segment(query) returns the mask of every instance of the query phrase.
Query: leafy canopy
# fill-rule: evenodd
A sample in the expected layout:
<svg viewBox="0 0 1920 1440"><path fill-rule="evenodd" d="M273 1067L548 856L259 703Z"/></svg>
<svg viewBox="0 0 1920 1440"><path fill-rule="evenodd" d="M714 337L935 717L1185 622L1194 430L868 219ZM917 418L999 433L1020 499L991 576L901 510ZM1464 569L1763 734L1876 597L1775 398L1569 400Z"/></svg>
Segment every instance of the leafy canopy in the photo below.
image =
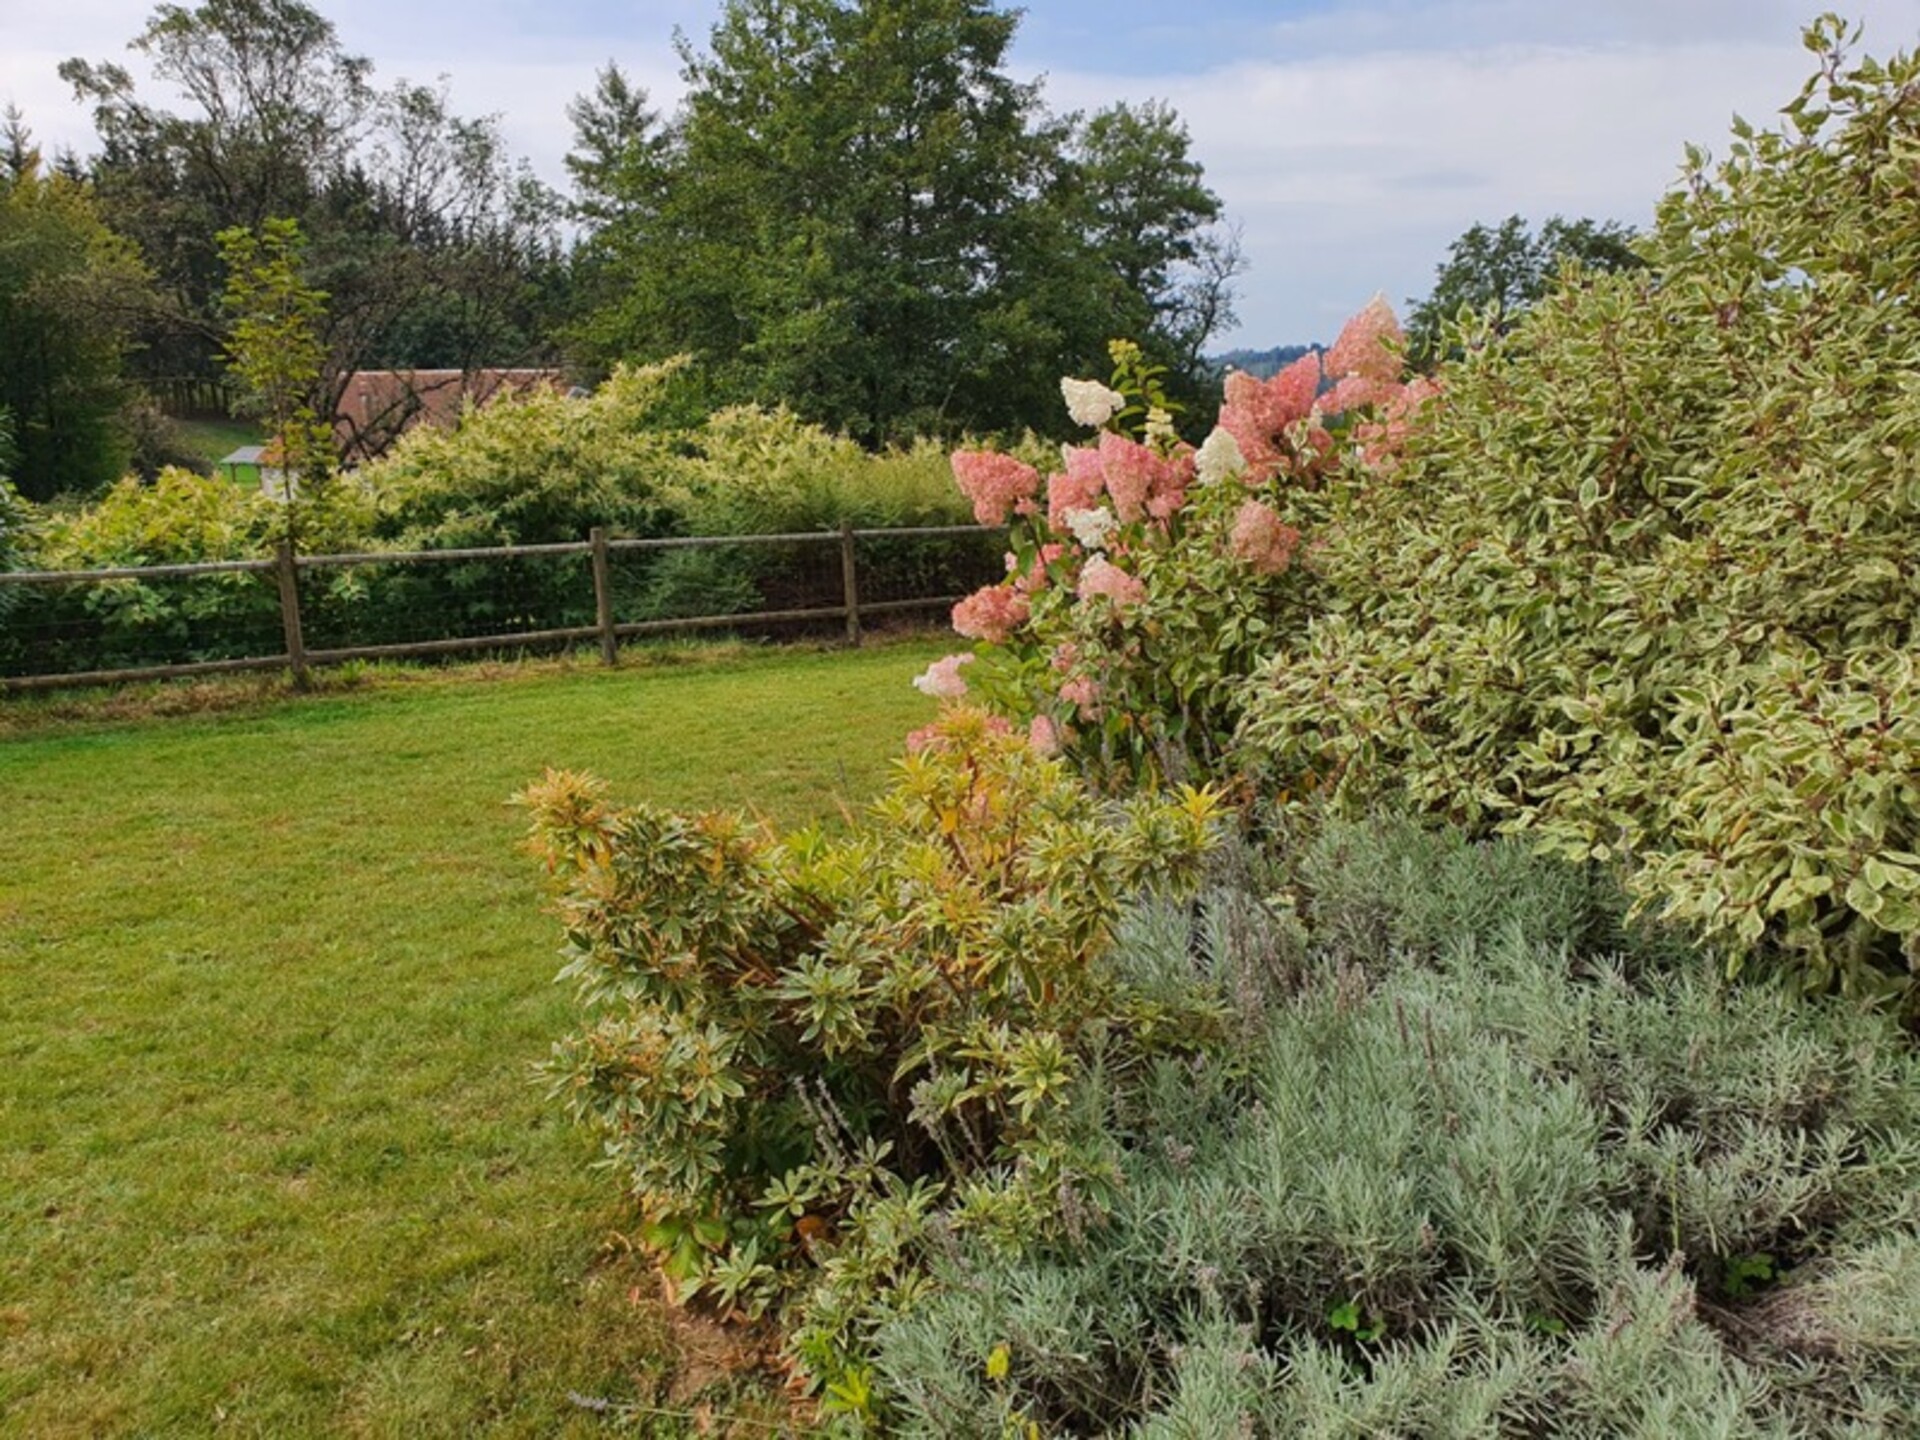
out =
<svg viewBox="0 0 1920 1440"><path fill-rule="evenodd" d="M309 488L326 479L335 464L332 427L320 421L314 408L326 354L320 335L328 297L304 281L300 266L305 244L298 222L277 217L267 219L256 232L240 228L223 231L217 238L229 271L223 302L233 319L228 342L229 369L244 386L249 407L265 421L270 437L270 459L292 479Z"/></svg>
<svg viewBox="0 0 1920 1440"><path fill-rule="evenodd" d="M226 269L215 237L232 228L256 229L272 216L298 220L309 241L308 267L336 300L323 331L330 392L354 369L396 366L461 367L509 364L533 351L550 299L539 283L555 270L554 198L509 158L494 120L462 118L450 110L444 88L405 81L377 89L369 60L344 48L333 24L303 0L204 0L198 5L161 4L131 43L171 99L153 97L122 64L69 59L59 69L80 100L91 103L101 146L86 168L116 229L138 243L171 300L170 313L148 326L150 372L163 375L212 375L225 330L221 302Z"/></svg>
<svg viewBox="0 0 1920 1440"><path fill-rule="evenodd" d="M1442 333L1464 308L1480 313L1497 312L1509 322L1548 292L1569 263L1593 273L1640 269L1647 262L1633 249L1633 232L1616 222L1550 217L1536 235L1517 213L1493 227L1475 223L1451 244L1447 260L1437 267L1434 287L1427 298L1413 305L1409 320L1409 352L1416 364L1427 367L1448 353Z"/></svg>
<svg viewBox="0 0 1920 1440"><path fill-rule="evenodd" d="M1087 120L1049 115L1036 87L1010 79L1005 62L1019 16L981 0L731 0L702 48L681 42L687 99L664 127L637 88L611 67L574 106L576 211L592 227L582 250L583 313L574 334L582 354L603 364L694 352L718 402L780 403L869 445L920 433L1012 428L1048 417L1054 377L1097 356L1115 330L1132 329L1162 358L1191 370L1205 336L1229 318L1227 285L1239 262L1177 118L1163 106L1115 107Z"/></svg>
<svg viewBox="0 0 1920 1440"><path fill-rule="evenodd" d="M108 228L92 189L68 176L46 172L16 116L0 185L0 405L13 413L13 472L24 495L41 501L61 492L89 492L120 476L131 449L120 418L129 398L120 374L136 322L152 303L149 272L132 244Z"/></svg>

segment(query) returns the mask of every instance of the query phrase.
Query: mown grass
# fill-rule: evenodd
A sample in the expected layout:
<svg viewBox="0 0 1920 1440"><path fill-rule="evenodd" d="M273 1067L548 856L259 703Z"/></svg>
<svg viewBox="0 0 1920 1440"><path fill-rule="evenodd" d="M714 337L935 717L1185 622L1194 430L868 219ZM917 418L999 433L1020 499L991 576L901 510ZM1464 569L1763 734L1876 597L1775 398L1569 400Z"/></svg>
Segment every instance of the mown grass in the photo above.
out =
<svg viewBox="0 0 1920 1440"><path fill-rule="evenodd" d="M603 1427L569 1393L673 1409L698 1388L643 1267L616 1239L627 1222L610 1177L587 1171L588 1144L541 1094L531 1070L568 1023L568 995L551 984L557 939L506 797L549 764L596 770L626 795L682 806L746 805L788 822L829 815L877 790L903 733L931 711L906 682L934 650L916 641L857 653L779 652L621 672L550 666L487 683L388 686L152 722L63 718L54 710L0 739L0 788L8 819L0 881L0 1421L14 1434L557 1434Z"/></svg>
<svg viewBox="0 0 1920 1440"><path fill-rule="evenodd" d="M203 418L174 420L176 430L183 447L211 466L242 446L262 444L264 440L263 428L254 420ZM255 467L248 466L244 470L253 471Z"/></svg>

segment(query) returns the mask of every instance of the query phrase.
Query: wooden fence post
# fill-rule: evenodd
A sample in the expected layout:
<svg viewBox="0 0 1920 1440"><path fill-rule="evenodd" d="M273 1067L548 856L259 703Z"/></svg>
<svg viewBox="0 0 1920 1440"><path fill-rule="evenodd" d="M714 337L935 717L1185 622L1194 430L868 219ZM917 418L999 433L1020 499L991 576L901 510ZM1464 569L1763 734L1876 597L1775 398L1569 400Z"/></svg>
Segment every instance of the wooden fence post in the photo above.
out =
<svg viewBox="0 0 1920 1440"><path fill-rule="evenodd" d="M295 687L302 690L308 688L309 678L298 592L297 569L291 540L282 539L277 548L277 575L283 631L288 664Z"/></svg>
<svg viewBox="0 0 1920 1440"><path fill-rule="evenodd" d="M590 529L591 563L595 595L596 620L603 663L611 668L618 664L618 644L610 582L609 553L606 533L603 527L595 526Z"/></svg>
<svg viewBox="0 0 1920 1440"><path fill-rule="evenodd" d="M854 537L851 523L843 521L840 528L840 546L844 599L846 611L846 634L849 645L857 647L862 643Z"/></svg>

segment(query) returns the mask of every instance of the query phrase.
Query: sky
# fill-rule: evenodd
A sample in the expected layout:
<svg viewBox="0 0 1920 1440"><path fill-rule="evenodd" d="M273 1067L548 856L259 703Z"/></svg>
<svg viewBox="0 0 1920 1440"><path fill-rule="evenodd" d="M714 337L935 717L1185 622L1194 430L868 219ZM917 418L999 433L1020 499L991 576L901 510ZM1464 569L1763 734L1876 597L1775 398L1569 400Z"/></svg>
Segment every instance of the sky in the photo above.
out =
<svg viewBox="0 0 1920 1440"><path fill-rule="evenodd" d="M1426 293L1451 241L1470 225L1519 213L1536 224L1553 214L1646 224L1691 141L1722 152L1733 114L1764 124L1795 94L1811 67L1798 36L1822 0L1153 0L1029 0L1009 68L1021 78L1044 77L1044 98L1056 112L1158 98L1178 110L1250 262L1237 287L1239 324L1216 343L1261 347L1331 339L1343 319L1380 292L1398 307ZM551 184L564 186L568 99L591 88L596 68L614 59L667 110L683 90L672 42L676 27L702 42L721 6L710 0L315 0L349 50L373 59L376 81L447 79L456 111L498 114L509 143ZM54 71L70 55L137 65L124 48L154 9L149 0L0 0L0 101L19 104L44 148L91 148L91 124ZM1865 26L1861 50L1881 56L1920 45L1920 0L1829 0Z"/></svg>

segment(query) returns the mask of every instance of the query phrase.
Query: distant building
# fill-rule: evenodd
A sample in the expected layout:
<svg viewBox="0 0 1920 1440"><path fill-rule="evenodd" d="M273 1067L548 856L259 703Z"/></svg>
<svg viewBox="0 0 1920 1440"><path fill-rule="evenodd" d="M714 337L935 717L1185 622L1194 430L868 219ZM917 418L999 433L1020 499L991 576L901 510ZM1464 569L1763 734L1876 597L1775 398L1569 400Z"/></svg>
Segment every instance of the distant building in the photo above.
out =
<svg viewBox="0 0 1920 1440"><path fill-rule="evenodd" d="M567 380L558 369L507 368L466 370L390 370L353 372L342 389L333 421L344 464L353 465L378 457L406 430L420 423L449 427L457 423L466 404L483 405L503 394L521 394L542 389L565 393Z"/></svg>
<svg viewBox="0 0 1920 1440"><path fill-rule="evenodd" d="M295 497L298 492L297 480L286 472L277 439L266 444L240 447L218 461L215 468L229 480L247 485L257 480L261 493L269 498L285 502Z"/></svg>

